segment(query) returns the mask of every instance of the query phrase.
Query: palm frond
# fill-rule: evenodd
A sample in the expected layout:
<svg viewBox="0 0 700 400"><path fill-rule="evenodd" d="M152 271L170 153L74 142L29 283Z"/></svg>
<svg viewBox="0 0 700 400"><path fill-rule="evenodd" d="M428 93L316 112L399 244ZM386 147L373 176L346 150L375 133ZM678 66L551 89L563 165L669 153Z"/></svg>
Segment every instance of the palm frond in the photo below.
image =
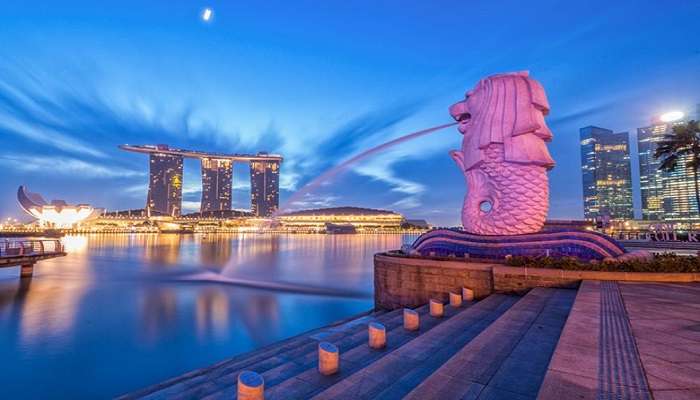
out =
<svg viewBox="0 0 700 400"><path fill-rule="evenodd" d="M671 134L664 135L662 139L658 142L653 156L657 159L661 159L659 170L672 171L676 168L679 158L686 155L692 155L684 167L689 167L696 171L700 165L700 125L695 121L690 121L686 123L674 126Z"/></svg>
<svg viewBox="0 0 700 400"><path fill-rule="evenodd" d="M663 159L659 166L659 169L662 170L670 172L675 170L678 160L678 155L674 154L673 154Z"/></svg>

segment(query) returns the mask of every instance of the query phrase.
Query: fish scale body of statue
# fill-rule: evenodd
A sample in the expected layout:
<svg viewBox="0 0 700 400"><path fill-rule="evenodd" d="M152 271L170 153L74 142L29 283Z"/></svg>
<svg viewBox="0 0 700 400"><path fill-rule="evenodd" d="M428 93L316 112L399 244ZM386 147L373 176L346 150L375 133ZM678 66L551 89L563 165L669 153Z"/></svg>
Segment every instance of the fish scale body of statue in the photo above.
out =
<svg viewBox="0 0 700 400"><path fill-rule="evenodd" d="M486 235L509 235L533 233L542 230L548 210L548 182L547 171L555 166L545 144L553 137L544 120L550 110L543 87L526 72L518 72L490 76L480 81L475 88L467 93L466 98L450 107L450 114L459 122L458 129L463 135L462 148L449 152L465 176L468 188L462 211L463 228L469 233Z"/></svg>

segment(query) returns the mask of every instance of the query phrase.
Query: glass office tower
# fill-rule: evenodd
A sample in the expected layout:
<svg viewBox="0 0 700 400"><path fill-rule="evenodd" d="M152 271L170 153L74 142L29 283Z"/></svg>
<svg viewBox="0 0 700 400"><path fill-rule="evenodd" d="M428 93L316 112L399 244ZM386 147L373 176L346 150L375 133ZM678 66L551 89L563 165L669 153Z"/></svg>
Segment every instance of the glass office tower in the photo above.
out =
<svg viewBox="0 0 700 400"><path fill-rule="evenodd" d="M655 220L684 221L699 220L695 195L693 173L692 169L687 167L688 156L680 157L676 168L673 172L659 171L661 159L656 159L654 155L659 141L663 140L664 136L672 134L673 126L686 123L686 120L671 122L664 122L658 121L647 127L638 128L637 132L638 140L642 216L644 220Z"/></svg>
<svg viewBox="0 0 700 400"><path fill-rule="evenodd" d="M628 132L614 133L610 130L593 126L580 128L581 159L583 191L584 217L588 220L613 220L630 219L634 218L633 204L631 170Z"/></svg>

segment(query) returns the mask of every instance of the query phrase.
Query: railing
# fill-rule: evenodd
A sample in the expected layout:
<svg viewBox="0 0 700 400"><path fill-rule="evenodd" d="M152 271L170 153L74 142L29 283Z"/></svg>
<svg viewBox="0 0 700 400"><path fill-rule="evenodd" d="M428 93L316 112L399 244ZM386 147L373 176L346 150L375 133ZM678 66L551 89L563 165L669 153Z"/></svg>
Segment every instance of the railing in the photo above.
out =
<svg viewBox="0 0 700 400"><path fill-rule="evenodd" d="M0 257L11 257L22 256L39 255L59 253L63 252L63 246L59 240L0 240Z"/></svg>

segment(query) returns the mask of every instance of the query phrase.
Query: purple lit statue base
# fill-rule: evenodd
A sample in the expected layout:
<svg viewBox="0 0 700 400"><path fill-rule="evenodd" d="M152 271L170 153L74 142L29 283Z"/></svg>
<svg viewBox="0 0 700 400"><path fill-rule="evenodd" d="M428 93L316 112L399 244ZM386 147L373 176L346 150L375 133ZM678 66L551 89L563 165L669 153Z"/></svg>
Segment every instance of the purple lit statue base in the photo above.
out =
<svg viewBox="0 0 700 400"><path fill-rule="evenodd" d="M511 235L478 235L456 230L439 229L423 234L414 242L409 251L414 254L418 253L422 256L455 257L462 258L466 256L473 259L496 260L504 259L508 256L552 257L556 258L567 257L574 257L584 261L621 260L640 257L636 252L628 252L623 246L613 239L603 234L591 231L564 230L560 231L545 231L531 234Z"/></svg>

